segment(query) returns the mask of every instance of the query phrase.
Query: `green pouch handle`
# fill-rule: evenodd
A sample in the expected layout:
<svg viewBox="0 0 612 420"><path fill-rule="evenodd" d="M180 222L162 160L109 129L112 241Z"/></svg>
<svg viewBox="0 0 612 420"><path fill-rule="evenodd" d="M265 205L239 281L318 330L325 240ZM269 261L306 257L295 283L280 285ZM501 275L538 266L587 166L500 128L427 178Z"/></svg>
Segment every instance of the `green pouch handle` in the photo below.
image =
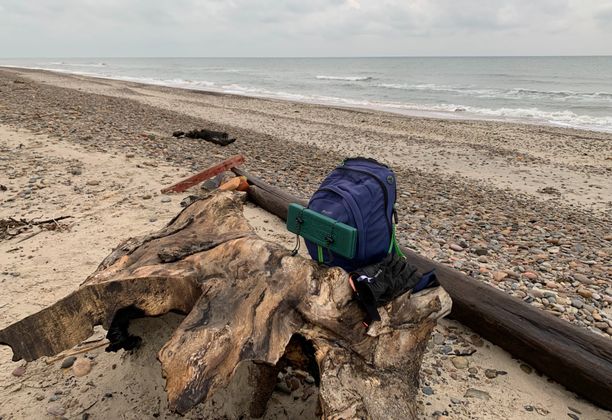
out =
<svg viewBox="0 0 612 420"><path fill-rule="evenodd" d="M357 234L357 229L314 211L306 208L298 204L293 203L289 205L287 220L287 229L291 232L303 237L305 239L340 256L350 259L354 258L356 252Z"/></svg>

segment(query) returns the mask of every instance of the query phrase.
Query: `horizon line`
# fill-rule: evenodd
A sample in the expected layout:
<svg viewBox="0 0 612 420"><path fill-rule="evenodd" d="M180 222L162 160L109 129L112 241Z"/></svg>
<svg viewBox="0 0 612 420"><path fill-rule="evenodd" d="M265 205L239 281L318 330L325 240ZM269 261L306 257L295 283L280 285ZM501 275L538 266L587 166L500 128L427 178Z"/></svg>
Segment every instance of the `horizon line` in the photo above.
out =
<svg viewBox="0 0 612 420"><path fill-rule="evenodd" d="M576 54L572 55L382 55L378 56L374 55L336 56L194 56L123 56L106 56L102 55L98 56L20 56L6 57L0 56L0 59L80 59L103 58L115 59L130 58L155 59L177 59L194 58L217 59L345 59L368 58L374 59L397 58L555 58L578 57L612 57L612 54Z"/></svg>

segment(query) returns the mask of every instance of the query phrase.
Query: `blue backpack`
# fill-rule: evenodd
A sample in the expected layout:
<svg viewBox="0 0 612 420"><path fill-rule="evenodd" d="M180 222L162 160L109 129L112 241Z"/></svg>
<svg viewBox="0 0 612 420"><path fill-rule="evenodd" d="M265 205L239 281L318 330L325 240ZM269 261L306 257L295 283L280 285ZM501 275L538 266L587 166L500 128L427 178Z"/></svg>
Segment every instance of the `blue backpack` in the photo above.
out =
<svg viewBox="0 0 612 420"><path fill-rule="evenodd" d="M313 259L326 264L340 267L349 272L379 262L394 250L398 255L402 255L396 240L394 218L398 220L394 207L396 199L396 176L390 168L372 159L362 158L352 158L346 160L330 173L310 199L308 208L357 229L357 240L354 258L348 259L335 254L328 249L309 241L305 241L310 255Z"/></svg>

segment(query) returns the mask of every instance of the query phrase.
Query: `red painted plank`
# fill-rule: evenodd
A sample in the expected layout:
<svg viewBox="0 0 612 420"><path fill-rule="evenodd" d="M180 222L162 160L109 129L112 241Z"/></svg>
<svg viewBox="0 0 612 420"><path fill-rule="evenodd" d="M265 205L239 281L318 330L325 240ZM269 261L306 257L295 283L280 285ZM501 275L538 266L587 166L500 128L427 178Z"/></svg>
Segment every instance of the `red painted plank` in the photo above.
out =
<svg viewBox="0 0 612 420"><path fill-rule="evenodd" d="M177 192L183 192L189 188L223 172L231 169L245 162L245 159L243 155L236 155L226 160L219 164L202 171L171 186L161 190L162 193Z"/></svg>

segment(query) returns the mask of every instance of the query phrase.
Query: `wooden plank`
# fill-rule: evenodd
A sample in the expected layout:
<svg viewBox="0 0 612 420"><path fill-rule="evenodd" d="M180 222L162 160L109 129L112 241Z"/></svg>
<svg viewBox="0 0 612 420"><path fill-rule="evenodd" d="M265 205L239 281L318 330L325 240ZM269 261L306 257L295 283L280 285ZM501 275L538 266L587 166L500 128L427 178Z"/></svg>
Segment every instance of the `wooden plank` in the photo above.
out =
<svg viewBox="0 0 612 420"><path fill-rule="evenodd" d="M226 160L219 164L204 170L171 186L165 188L160 191L165 194L172 192L183 192L189 188L223 172L231 169L245 162L245 159L243 155L236 155Z"/></svg>
<svg viewBox="0 0 612 420"><path fill-rule="evenodd" d="M536 308L493 287L468 276L461 272L426 258L409 249L401 247L410 263L416 266L421 273L435 269L440 282L453 300L452 317L467 326L486 339L494 343L584 398L612 411L612 341L562 320L540 309ZM303 201L252 176L249 181L254 185L249 190L249 198L258 205L282 218L286 217L288 203Z"/></svg>

